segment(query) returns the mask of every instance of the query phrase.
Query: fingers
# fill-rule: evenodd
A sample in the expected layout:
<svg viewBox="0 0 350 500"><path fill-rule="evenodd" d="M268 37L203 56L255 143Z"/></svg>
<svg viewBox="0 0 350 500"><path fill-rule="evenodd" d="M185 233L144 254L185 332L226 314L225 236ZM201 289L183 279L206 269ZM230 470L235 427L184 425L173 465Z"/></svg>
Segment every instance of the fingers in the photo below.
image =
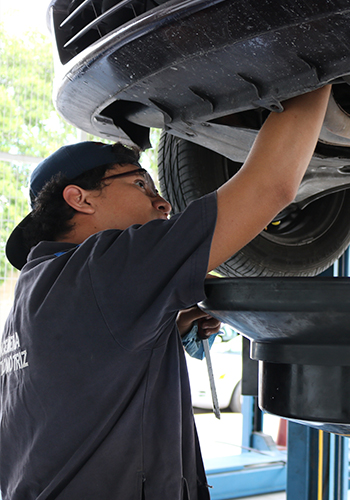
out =
<svg viewBox="0 0 350 500"><path fill-rule="evenodd" d="M189 331L190 331L193 325L194 321L195 321L206 316L207 315L196 306L183 310L178 313L177 321L177 325L181 336L185 335Z"/></svg>
<svg viewBox="0 0 350 500"><path fill-rule="evenodd" d="M198 306L194 306L181 312L186 316L186 318L187 320L192 322L201 319L199 318L204 318L209 315L208 314L200 309Z"/></svg>
<svg viewBox="0 0 350 500"><path fill-rule="evenodd" d="M210 336L219 332L221 326L221 322L215 318L209 315L206 315L206 316L198 320L198 336L203 339L209 338Z"/></svg>
<svg viewBox="0 0 350 500"><path fill-rule="evenodd" d="M194 321L198 321L198 336L201 338L207 338L211 335L216 333L220 330L221 322L200 309L197 305L188 309L179 312L177 319L177 325L181 336L185 335L192 328Z"/></svg>

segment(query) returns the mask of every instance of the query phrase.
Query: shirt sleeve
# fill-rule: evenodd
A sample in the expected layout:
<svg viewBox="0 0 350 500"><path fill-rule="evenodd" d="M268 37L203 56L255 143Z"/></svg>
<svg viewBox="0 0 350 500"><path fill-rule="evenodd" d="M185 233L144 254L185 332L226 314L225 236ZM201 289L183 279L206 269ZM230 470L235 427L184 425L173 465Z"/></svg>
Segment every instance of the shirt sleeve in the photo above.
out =
<svg viewBox="0 0 350 500"><path fill-rule="evenodd" d="M216 192L191 203L184 212L173 217L169 220L155 220L141 226L133 226L124 231L109 230L95 235L89 259L89 267L95 296L102 314L112 334L124 347L132 349L149 347L161 334L164 323L172 321L178 310L186 308L204 299L204 281L207 270L210 248L216 220Z"/></svg>

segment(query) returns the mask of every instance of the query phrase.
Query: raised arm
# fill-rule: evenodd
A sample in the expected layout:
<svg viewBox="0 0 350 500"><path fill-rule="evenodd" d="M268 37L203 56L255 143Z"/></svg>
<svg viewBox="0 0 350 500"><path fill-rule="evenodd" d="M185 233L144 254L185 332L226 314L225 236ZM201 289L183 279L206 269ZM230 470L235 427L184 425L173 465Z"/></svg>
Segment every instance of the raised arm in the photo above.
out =
<svg viewBox="0 0 350 500"><path fill-rule="evenodd" d="M331 87L327 86L310 93L288 100L284 104L285 109L281 114L271 113L263 125L243 166L238 173L218 189L218 217L211 247L208 272L229 258L261 232L282 209L294 200L299 186L314 151L326 111Z"/></svg>

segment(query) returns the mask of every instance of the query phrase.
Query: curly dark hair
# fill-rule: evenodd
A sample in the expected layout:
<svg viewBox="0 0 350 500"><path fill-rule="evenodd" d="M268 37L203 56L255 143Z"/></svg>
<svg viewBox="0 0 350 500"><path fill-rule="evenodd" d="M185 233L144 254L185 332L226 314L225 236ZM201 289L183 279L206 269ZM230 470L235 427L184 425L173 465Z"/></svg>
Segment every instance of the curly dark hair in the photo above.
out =
<svg viewBox="0 0 350 500"><path fill-rule="evenodd" d="M112 169L116 164L120 165L133 164L137 163L139 159L139 154L136 149L132 149L118 143L114 145L114 150L116 154L116 161L112 164L103 165L92 169L84 173L73 179L69 179L60 173L52 177L44 186L34 201L34 206L31 216L31 221L24 230L24 236L28 246L32 247L41 241L54 241L68 234L73 227L72 219L77 211L65 202L63 195L64 188L72 183L86 190L101 190L105 185L103 179L108 171Z"/></svg>

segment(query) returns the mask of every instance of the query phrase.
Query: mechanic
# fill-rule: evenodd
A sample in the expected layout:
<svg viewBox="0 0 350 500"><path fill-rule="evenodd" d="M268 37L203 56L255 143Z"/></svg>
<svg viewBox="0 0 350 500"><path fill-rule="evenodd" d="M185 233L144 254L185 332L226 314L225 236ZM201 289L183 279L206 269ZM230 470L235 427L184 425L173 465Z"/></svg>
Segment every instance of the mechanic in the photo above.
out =
<svg viewBox="0 0 350 500"><path fill-rule="evenodd" d="M330 90L328 86L284 102L285 112L270 115L262 128L244 165L239 172L217 191L193 202L183 213L168 218L171 207L157 192L149 175L141 168L133 151L120 145L113 146L90 142L63 147L42 162L33 172L30 186L34 209L11 234L7 244L8 259L19 268L23 267L16 288L14 305L6 323L2 341L0 482L3 500L59 499L63 500L202 500L210 498L194 423L184 352L176 322L179 311L193 306L204 298L204 280L207 274L249 242L293 199L313 153L324 117ZM179 317L180 330L185 334L200 314L194 307ZM217 330L216 321L203 317L209 332Z"/></svg>

